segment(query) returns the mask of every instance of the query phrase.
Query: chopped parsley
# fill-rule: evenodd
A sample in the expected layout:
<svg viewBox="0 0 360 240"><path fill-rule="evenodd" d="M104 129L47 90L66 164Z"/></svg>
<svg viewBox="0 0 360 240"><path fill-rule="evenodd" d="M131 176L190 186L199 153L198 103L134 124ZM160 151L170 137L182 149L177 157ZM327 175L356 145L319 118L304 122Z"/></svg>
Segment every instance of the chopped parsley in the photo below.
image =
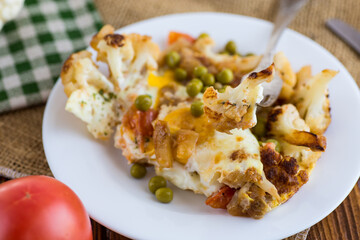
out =
<svg viewBox="0 0 360 240"><path fill-rule="evenodd" d="M103 98L105 102L109 102L111 99L116 98L116 95L115 94L111 92L106 94L103 89L100 89L98 93L99 93L99 95Z"/></svg>

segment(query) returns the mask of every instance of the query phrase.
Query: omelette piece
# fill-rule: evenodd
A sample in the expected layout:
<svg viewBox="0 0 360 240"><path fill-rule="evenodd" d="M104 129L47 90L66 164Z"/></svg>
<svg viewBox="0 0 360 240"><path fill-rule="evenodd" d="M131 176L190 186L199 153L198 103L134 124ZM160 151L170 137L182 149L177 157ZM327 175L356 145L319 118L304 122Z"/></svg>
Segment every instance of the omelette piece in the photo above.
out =
<svg viewBox="0 0 360 240"><path fill-rule="evenodd" d="M262 100L263 96L263 88L260 84L266 81L270 82L275 74L274 65L270 65L268 68L259 72L253 72L236 87L235 88L227 87L224 93L220 93L212 87L207 88L203 96L204 108L205 113L214 124L216 129L220 131L229 133L231 129L238 128L246 129L255 126L257 121L256 118L256 104Z"/></svg>
<svg viewBox="0 0 360 240"><path fill-rule="evenodd" d="M229 134L217 131L212 126L206 115L204 115L198 119L191 115L189 105L183 103L173 107L165 107L160 110L158 121L166 122L169 136L175 136L181 131L187 130L196 133L196 142L195 147L187 142L187 143L176 141L179 138L173 137L173 152L177 153L177 149L183 144L187 144L190 157L185 161L180 161L173 157L175 154L167 158L173 158L172 167L164 166L160 163L155 167L158 174L163 176L174 183L179 188L192 190L198 193L202 193L208 196L221 186L226 185L234 189L242 187L245 183L253 183L257 185L273 196L277 198L277 192L274 186L268 181L263 173L263 167L260 158L259 145L256 139L249 130L235 129ZM183 183L180 176L186 176ZM162 145L158 148L166 148L166 146ZM170 154L171 150L163 150ZM191 173L189 176L184 172ZM195 181L190 184L189 181ZM199 186L198 190L195 186Z"/></svg>
<svg viewBox="0 0 360 240"><path fill-rule="evenodd" d="M301 117L294 105L290 104L279 106L273 108L268 117L267 127L269 131L268 135L280 141L282 151L279 154L275 149L275 144L271 143L263 144L261 150L261 159L264 165L264 170L267 177L276 187L281 197L283 202L289 199L303 184L307 182L311 172L316 162L321 157L321 152L325 151L326 145L326 138L321 135L317 135L311 132L309 127Z"/></svg>

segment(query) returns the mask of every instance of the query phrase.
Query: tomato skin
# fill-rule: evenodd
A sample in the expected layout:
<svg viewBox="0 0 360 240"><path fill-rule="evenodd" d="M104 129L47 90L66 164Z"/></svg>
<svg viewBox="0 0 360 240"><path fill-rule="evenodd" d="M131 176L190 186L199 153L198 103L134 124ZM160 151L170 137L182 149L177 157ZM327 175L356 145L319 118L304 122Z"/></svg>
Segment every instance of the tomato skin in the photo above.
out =
<svg viewBox="0 0 360 240"><path fill-rule="evenodd" d="M205 203L213 208L219 208L226 209L227 204L231 201L232 198L236 191L236 189L231 188L225 185L218 190L219 191L212 194L212 195L208 197Z"/></svg>
<svg viewBox="0 0 360 240"><path fill-rule="evenodd" d="M0 185L0 239L5 240L15 240L19 239L23 240L48 240L67 239L92 240L92 233L90 220L85 208L80 200L72 190L64 184L53 178L45 176L30 176L8 181Z"/></svg>
<svg viewBox="0 0 360 240"><path fill-rule="evenodd" d="M180 38L184 38L189 41L192 42L196 41L195 40L193 37L187 34L178 32L171 31L170 33L169 31L168 40L168 44L171 44L175 42Z"/></svg>
<svg viewBox="0 0 360 240"><path fill-rule="evenodd" d="M135 137L139 146L141 151L143 152L144 150L144 146L146 139L153 136L153 132L154 130L152 125L152 121L154 121L158 115L158 111L153 109L150 109L144 112L136 109L133 105L124 116L122 120L124 126L134 131Z"/></svg>

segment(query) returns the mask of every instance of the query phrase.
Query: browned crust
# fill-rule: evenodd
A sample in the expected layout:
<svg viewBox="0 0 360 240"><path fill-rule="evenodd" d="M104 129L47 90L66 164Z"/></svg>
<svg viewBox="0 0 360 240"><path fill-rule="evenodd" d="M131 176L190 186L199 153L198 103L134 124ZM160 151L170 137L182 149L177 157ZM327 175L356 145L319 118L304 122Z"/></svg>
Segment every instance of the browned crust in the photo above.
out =
<svg viewBox="0 0 360 240"><path fill-rule="evenodd" d="M113 34L115 29L110 25L108 24L106 25L104 25L97 34L94 35L90 43L91 47L96 50L98 51L98 46L97 48L99 41L101 41L106 36L110 34Z"/></svg>
<svg viewBox="0 0 360 240"><path fill-rule="evenodd" d="M325 151L326 147L326 139L325 137L321 135L317 135L313 133L304 131L294 131L293 133L288 135L284 136L284 140L293 145L309 147L312 151Z"/></svg>
<svg viewBox="0 0 360 240"><path fill-rule="evenodd" d="M60 76L63 84L64 86L64 91L69 98L71 94L77 88L76 86L76 82L74 78L74 67L76 63L77 62L82 59L86 58L91 59L92 54L90 52L86 51L82 51L75 53L71 54L67 60L64 63L62 67Z"/></svg>
<svg viewBox="0 0 360 240"><path fill-rule="evenodd" d="M268 123L275 122L278 120L278 115L281 115L283 113L283 109L281 108L274 108L270 113L268 116L268 121L267 121Z"/></svg>
<svg viewBox="0 0 360 240"><path fill-rule="evenodd" d="M250 79L254 79L258 80L262 79L267 78L272 75L275 68L274 67L274 63L272 63L269 67L259 72L252 72L249 76L248 78ZM271 79L270 80L271 82Z"/></svg>
<svg viewBox="0 0 360 240"><path fill-rule="evenodd" d="M114 47L114 48L118 47L122 47L124 45L124 41L125 37L123 35L117 34L109 34L105 36L104 39L107 45L110 46Z"/></svg>
<svg viewBox="0 0 360 240"><path fill-rule="evenodd" d="M261 175L260 175L256 169L257 168L252 167L250 168L248 168L245 173L245 181L250 182L254 182L252 183L258 182L262 179Z"/></svg>
<svg viewBox="0 0 360 240"><path fill-rule="evenodd" d="M263 164L266 178L272 183L274 184L277 189L279 194L287 197L286 199L290 198L293 194L297 192L300 187L308 181L308 175L306 171L302 170L299 171L299 166L296 159L288 156L283 157L280 153L276 152L275 148L275 144L271 143L266 143L261 149L261 160Z"/></svg>
<svg viewBox="0 0 360 240"><path fill-rule="evenodd" d="M223 114L212 110L210 108L206 106L204 106L204 111L207 116L211 119L216 120L214 121L220 120Z"/></svg>
<svg viewBox="0 0 360 240"><path fill-rule="evenodd" d="M235 194L230 202L227 206L227 210L230 214L234 216L238 216L251 217L255 219L260 219L268 212L270 208L269 203L272 199L271 196L258 186L253 184L246 193L245 195L239 195L239 191Z"/></svg>
<svg viewBox="0 0 360 240"><path fill-rule="evenodd" d="M262 178L258 171L253 167L246 169L245 173L240 171L233 171L228 174L224 174L224 176L221 182L233 188L238 188L244 184L246 182L254 183L259 182Z"/></svg>
<svg viewBox="0 0 360 240"><path fill-rule="evenodd" d="M248 158L248 154L242 149L238 149L231 153L230 158L230 159L234 161L236 160L240 162L242 162L242 161L247 159Z"/></svg>

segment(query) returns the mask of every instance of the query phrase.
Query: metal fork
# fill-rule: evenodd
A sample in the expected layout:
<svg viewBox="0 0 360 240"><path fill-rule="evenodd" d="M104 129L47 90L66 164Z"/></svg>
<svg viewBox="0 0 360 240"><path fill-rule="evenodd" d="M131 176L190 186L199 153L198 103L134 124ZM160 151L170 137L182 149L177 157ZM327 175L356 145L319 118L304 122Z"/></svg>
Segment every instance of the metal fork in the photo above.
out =
<svg viewBox="0 0 360 240"><path fill-rule="evenodd" d="M254 71L257 72L262 70L266 68L273 62L274 50L282 34L285 29L293 19L298 11L304 6L307 0L280 0L279 7L272 32L265 52L263 55L262 59L257 67ZM271 82L267 83L267 82L263 83L264 90L263 93L264 97L262 101L258 105L262 107L266 107L270 106L275 102L279 95L282 87L283 82L279 75L275 74L274 78Z"/></svg>

